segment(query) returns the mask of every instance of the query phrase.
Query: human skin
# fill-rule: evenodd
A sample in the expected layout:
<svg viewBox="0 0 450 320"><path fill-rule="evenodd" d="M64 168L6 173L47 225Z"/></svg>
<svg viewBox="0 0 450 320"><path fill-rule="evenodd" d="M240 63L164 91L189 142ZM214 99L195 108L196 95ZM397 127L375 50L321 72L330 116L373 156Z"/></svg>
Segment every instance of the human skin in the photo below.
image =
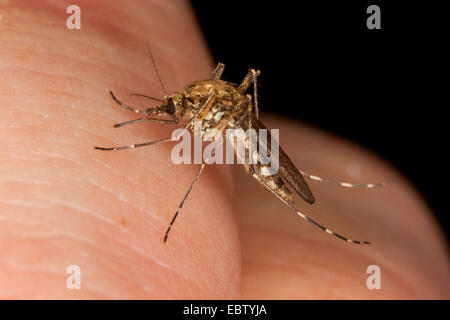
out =
<svg viewBox="0 0 450 320"><path fill-rule="evenodd" d="M214 65L188 4L182 1L76 1L81 8L82 30L68 30L66 9L72 1L0 1L0 93L2 104L0 116L1 135L0 176L0 298L49 299L309 299L371 299L450 298L449 262L445 238L424 200L401 175L375 155L353 144L300 123L265 115L262 105L263 121L270 128L280 128L280 143L296 165L304 171L339 180L361 183L392 179L393 183L381 189L349 189L316 182L310 183L317 202L310 206L297 196L296 203L300 210L334 230L355 239L372 241L370 245L363 246L346 243L305 222L236 166L208 166L185 204L166 244L162 240L167 226L198 169L198 165L175 165L170 160L171 143L130 150L103 152L93 146L117 146L169 137L175 126L151 123L143 123L117 129L112 124L136 118L135 114L120 108L108 95L111 89L120 99L142 109L156 105L154 101L127 95L134 92L164 97L143 42L149 40L167 92L180 91L190 82L207 77ZM378 264L382 275L381 290L368 290L366 268ZM69 290L66 284L70 264L81 268L81 290Z"/></svg>

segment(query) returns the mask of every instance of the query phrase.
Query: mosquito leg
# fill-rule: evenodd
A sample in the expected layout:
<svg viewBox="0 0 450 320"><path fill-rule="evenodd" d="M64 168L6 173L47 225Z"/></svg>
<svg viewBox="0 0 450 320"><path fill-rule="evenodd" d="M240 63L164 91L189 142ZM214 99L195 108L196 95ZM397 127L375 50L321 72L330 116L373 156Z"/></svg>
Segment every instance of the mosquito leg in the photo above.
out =
<svg viewBox="0 0 450 320"><path fill-rule="evenodd" d="M146 120L146 117L141 117L143 118L140 118L132 120L119 123L113 125L114 128L118 128L124 126L134 124L140 122L142 122Z"/></svg>
<svg viewBox="0 0 450 320"><path fill-rule="evenodd" d="M327 233L339 238L349 243L360 244L369 244L371 243L367 241L353 240L348 238L329 229L302 213L293 206L288 204L286 201L285 203L293 210L302 218L308 222L311 223L317 227L321 229Z"/></svg>
<svg viewBox="0 0 450 320"><path fill-rule="evenodd" d="M250 153L253 152L253 153L257 152L257 146L258 148L257 142L249 151L249 161L248 166L250 175L254 176L253 175L255 174L254 161L254 155ZM252 108L251 108L246 112L247 116L247 125L248 129L253 129L253 127L251 119L251 114ZM252 143L252 141L249 142Z"/></svg>
<svg viewBox="0 0 450 320"><path fill-rule="evenodd" d="M172 114L166 114L168 115L173 119L164 119L150 118L146 118L145 121L155 122L167 124L177 124L179 121L178 117L176 115Z"/></svg>
<svg viewBox="0 0 450 320"><path fill-rule="evenodd" d="M192 190L194 186L197 182L204 168L205 168L205 164L203 163L200 168L196 175L196 176L190 186L181 202L178 207L176 212L173 217L166 231L164 238L164 243L167 241L168 235L176 219L186 200Z"/></svg>
<svg viewBox="0 0 450 320"><path fill-rule="evenodd" d="M115 147L95 147L95 149L107 151L116 150L121 150L135 148L142 147L150 145L152 145L160 143L172 141L172 138L167 138L165 139L156 140L152 141L143 143L127 145L123 146Z"/></svg>
<svg viewBox="0 0 450 320"><path fill-rule="evenodd" d="M255 116L258 121L259 119L259 111L258 102L257 85L257 77L260 73L259 70L257 75L257 72L253 69L251 69L251 70L253 77L254 101L254 106Z"/></svg>
<svg viewBox="0 0 450 320"><path fill-rule="evenodd" d="M178 122L178 118L174 119L161 119L142 117L144 118L140 118L115 124L112 126L116 128L141 122L145 121L149 121L154 122L168 124L177 124Z"/></svg>
<svg viewBox="0 0 450 320"><path fill-rule="evenodd" d="M371 188L384 186L391 182L389 180L377 183L356 184L336 181L325 178L324 178L307 173L303 171L299 170L299 171L303 176L312 180L333 184L343 187L350 187L348 188L355 187L360 187Z"/></svg>
<svg viewBox="0 0 450 320"><path fill-rule="evenodd" d="M145 117L140 118L115 124L112 126L116 128L141 122L146 121L156 122L160 123L169 124L177 124L179 120L175 115L171 114L168 114L173 118L171 119L160 119Z"/></svg>
<svg viewBox="0 0 450 320"><path fill-rule="evenodd" d="M279 199L286 205L294 211L298 215L305 220L310 223L321 229L327 233L339 238L349 243L360 244L367 244L371 243L367 241L353 240L348 238L329 229L310 218L306 215L299 211L291 202L287 201L280 196L275 192L268 186L266 185L265 181L260 178L260 177L256 175L252 176L255 178L260 182Z"/></svg>
<svg viewBox="0 0 450 320"><path fill-rule="evenodd" d="M128 95L132 96L136 96L143 97L154 100L161 102L163 102L163 100L147 95L143 94L135 93L131 93Z"/></svg>
<svg viewBox="0 0 450 320"><path fill-rule="evenodd" d="M254 81L260 74L261 73L259 70L249 69L248 73L246 75L239 86L237 87L238 92L243 93L247 90Z"/></svg>
<svg viewBox="0 0 450 320"><path fill-rule="evenodd" d="M120 106L125 109L133 112L138 113L144 114L146 112L143 110L141 110L130 107L123 103L115 97L115 96L112 91L109 91L110 94L115 102Z"/></svg>
<svg viewBox="0 0 450 320"><path fill-rule="evenodd" d="M218 63L217 65L210 75L208 79L215 80L220 80L221 77L224 71L225 66L226 65L222 63Z"/></svg>
<svg viewBox="0 0 450 320"><path fill-rule="evenodd" d="M190 127L193 131L195 125L194 121L200 121L198 117L199 114L206 114L213 106L216 101L216 92L212 91L204 103L198 110L196 114L186 123L185 127L188 131Z"/></svg>

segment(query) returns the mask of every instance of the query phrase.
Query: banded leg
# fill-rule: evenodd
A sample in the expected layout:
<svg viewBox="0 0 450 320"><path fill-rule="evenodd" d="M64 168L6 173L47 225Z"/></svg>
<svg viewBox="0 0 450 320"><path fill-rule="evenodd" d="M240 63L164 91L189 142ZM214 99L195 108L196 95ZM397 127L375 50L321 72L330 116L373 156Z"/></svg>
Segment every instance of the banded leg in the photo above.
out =
<svg viewBox="0 0 450 320"><path fill-rule="evenodd" d="M254 96L254 109L256 118L259 120L259 108L258 104L257 85L257 77L262 73L258 70L250 69L240 84L237 89L240 93L244 93L250 86L253 82Z"/></svg>
<svg viewBox="0 0 450 320"><path fill-rule="evenodd" d="M150 121L168 124L177 124L179 120L174 114L170 114L165 111L160 107L149 108L145 110L141 110L130 107L126 105L116 98L112 91L110 91L111 96L117 104L127 110L137 113L146 115L144 117L120 123L114 124L113 127L117 128L123 126L145 121ZM168 115L173 119L165 119L149 118L148 115ZM129 95L140 96L145 97L151 99L157 99L146 95L133 93Z"/></svg>
<svg viewBox="0 0 450 320"><path fill-rule="evenodd" d="M146 146L164 142L173 141L172 138L166 138L168 139L164 139L152 141L144 143L136 144L132 144L124 146L114 147L95 147L95 149L107 151L114 150L121 150L134 148ZM198 113L200 113L204 111L204 110L212 107L215 100L214 98L215 96L215 92L211 92L211 93L205 102L203 106L199 109ZM137 119L126 122L127 124L139 122L149 119L150 118L143 118ZM192 121L193 122L197 119L195 115L194 117L189 120L184 129L188 129L188 127L192 125ZM121 125L122 124L117 124L117 126ZM155 120L154 118L153 121Z"/></svg>
<svg viewBox="0 0 450 320"><path fill-rule="evenodd" d="M221 77L224 71L225 66L226 65L222 63L218 63L217 65L210 75L208 79L215 80L220 80Z"/></svg>
<svg viewBox="0 0 450 320"><path fill-rule="evenodd" d="M164 243L167 241L168 235L175 221L185 202L188 197L194 186L197 182L202 172L205 167L206 163L210 163L211 157L208 157L201 166L189 188L182 200L167 229L164 238ZM194 117L190 119L185 128L189 128L188 127L193 120L193 119L197 119L197 115L203 113L209 109L214 105L216 93L213 91L208 97L203 106L199 109L197 113ZM221 131L222 135L225 128L225 126Z"/></svg>
<svg viewBox="0 0 450 320"><path fill-rule="evenodd" d="M298 171L303 175L303 176L312 180L333 184L342 187L348 187L350 188L355 187L372 188L385 186L391 182L390 180L385 181L377 183L354 184L352 183L343 182L335 181L330 179L324 178L314 175L307 173L301 170Z"/></svg>
<svg viewBox="0 0 450 320"><path fill-rule="evenodd" d="M177 217L185 202L188 197L194 186L197 182L202 172L205 167L205 164L203 163L200 168L196 175L196 176L190 186L182 200L177 209L166 231L164 238L164 243L167 241L168 235Z"/></svg>
<svg viewBox="0 0 450 320"><path fill-rule="evenodd" d="M122 102L116 98L112 91L109 91L110 94L114 101L120 106L125 109L133 112L136 113L144 114L147 111L145 110L141 110L134 108L130 107Z"/></svg>
<svg viewBox="0 0 450 320"><path fill-rule="evenodd" d="M308 222L323 230L324 231L329 234L339 238L349 243L360 244L368 244L371 243L367 241L353 240L348 238L331 230L320 224L306 215L299 211L291 202L287 201L281 197L276 193L268 186L267 186L265 182L257 176L254 176L257 180L276 196L279 199L286 205L294 211L295 213Z"/></svg>

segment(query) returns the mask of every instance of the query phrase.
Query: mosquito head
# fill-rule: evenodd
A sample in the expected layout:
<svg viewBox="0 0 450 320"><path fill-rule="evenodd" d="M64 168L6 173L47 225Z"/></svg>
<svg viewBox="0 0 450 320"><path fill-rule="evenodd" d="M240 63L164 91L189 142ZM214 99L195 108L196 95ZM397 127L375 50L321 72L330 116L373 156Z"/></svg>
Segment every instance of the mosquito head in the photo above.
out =
<svg viewBox="0 0 450 320"><path fill-rule="evenodd" d="M163 108L170 114L174 114L179 110L182 105L183 98L183 94L179 93L175 93L170 95L164 100Z"/></svg>

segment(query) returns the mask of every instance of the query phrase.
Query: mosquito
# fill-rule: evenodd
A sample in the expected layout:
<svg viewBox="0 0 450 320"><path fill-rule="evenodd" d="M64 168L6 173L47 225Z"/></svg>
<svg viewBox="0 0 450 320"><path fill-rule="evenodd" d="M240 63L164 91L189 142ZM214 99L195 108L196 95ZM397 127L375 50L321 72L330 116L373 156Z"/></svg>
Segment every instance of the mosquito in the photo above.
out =
<svg viewBox="0 0 450 320"><path fill-rule="evenodd" d="M130 94L160 101L161 105L142 110L131 107L123 103L110 90L109 92L112 98L118 105L127 110L141 115L141 118L115 124L114 128L147 121L168 124L177 124L182 117L189 119L184 128L194 133L195 123L202 123L202 135L208 129L212 128L222 132L226 129L236 129L240 128L245 131L249 129L261 130L266 128L259 120L259 114L257 86L257 79L260 74L259 70L249 69L240 84L236 84L220 79L226 66L222 63L218 63L207 79L194 82L188 86L184 92L167 93L160 76L148 42L147 47L156 74L164 94L164 99L159 99L143 94ZM279 147L279 169L277 173L270 175L263 175L265 165L259 161L253 162L246 159L243 165L246 171L287 206L303 219L326 232L349 243L360 244L369 244L369 242L350 239L325 227L298 210L294 204L293 195L286 183L292 187L297 194L310 204L314 203L315 199L304 177L316 181L331 183L343 187L361 187L372 188L386 185L389 181L367 184L355 184L344 182L339 182L309 174L296 168L285 152ZM184 204L203 171L206 164L203 162L178 207L169 224L164 236L164 244L167 240L170 232ZM172 137L147 142L115 147L95 147L95 149L107 151L131 149L173 141ZM245 93L253 85L253 95ZM271 145L267 143L266 147L270 153ZM167 118L155 117L155 115Z"/></svg>

